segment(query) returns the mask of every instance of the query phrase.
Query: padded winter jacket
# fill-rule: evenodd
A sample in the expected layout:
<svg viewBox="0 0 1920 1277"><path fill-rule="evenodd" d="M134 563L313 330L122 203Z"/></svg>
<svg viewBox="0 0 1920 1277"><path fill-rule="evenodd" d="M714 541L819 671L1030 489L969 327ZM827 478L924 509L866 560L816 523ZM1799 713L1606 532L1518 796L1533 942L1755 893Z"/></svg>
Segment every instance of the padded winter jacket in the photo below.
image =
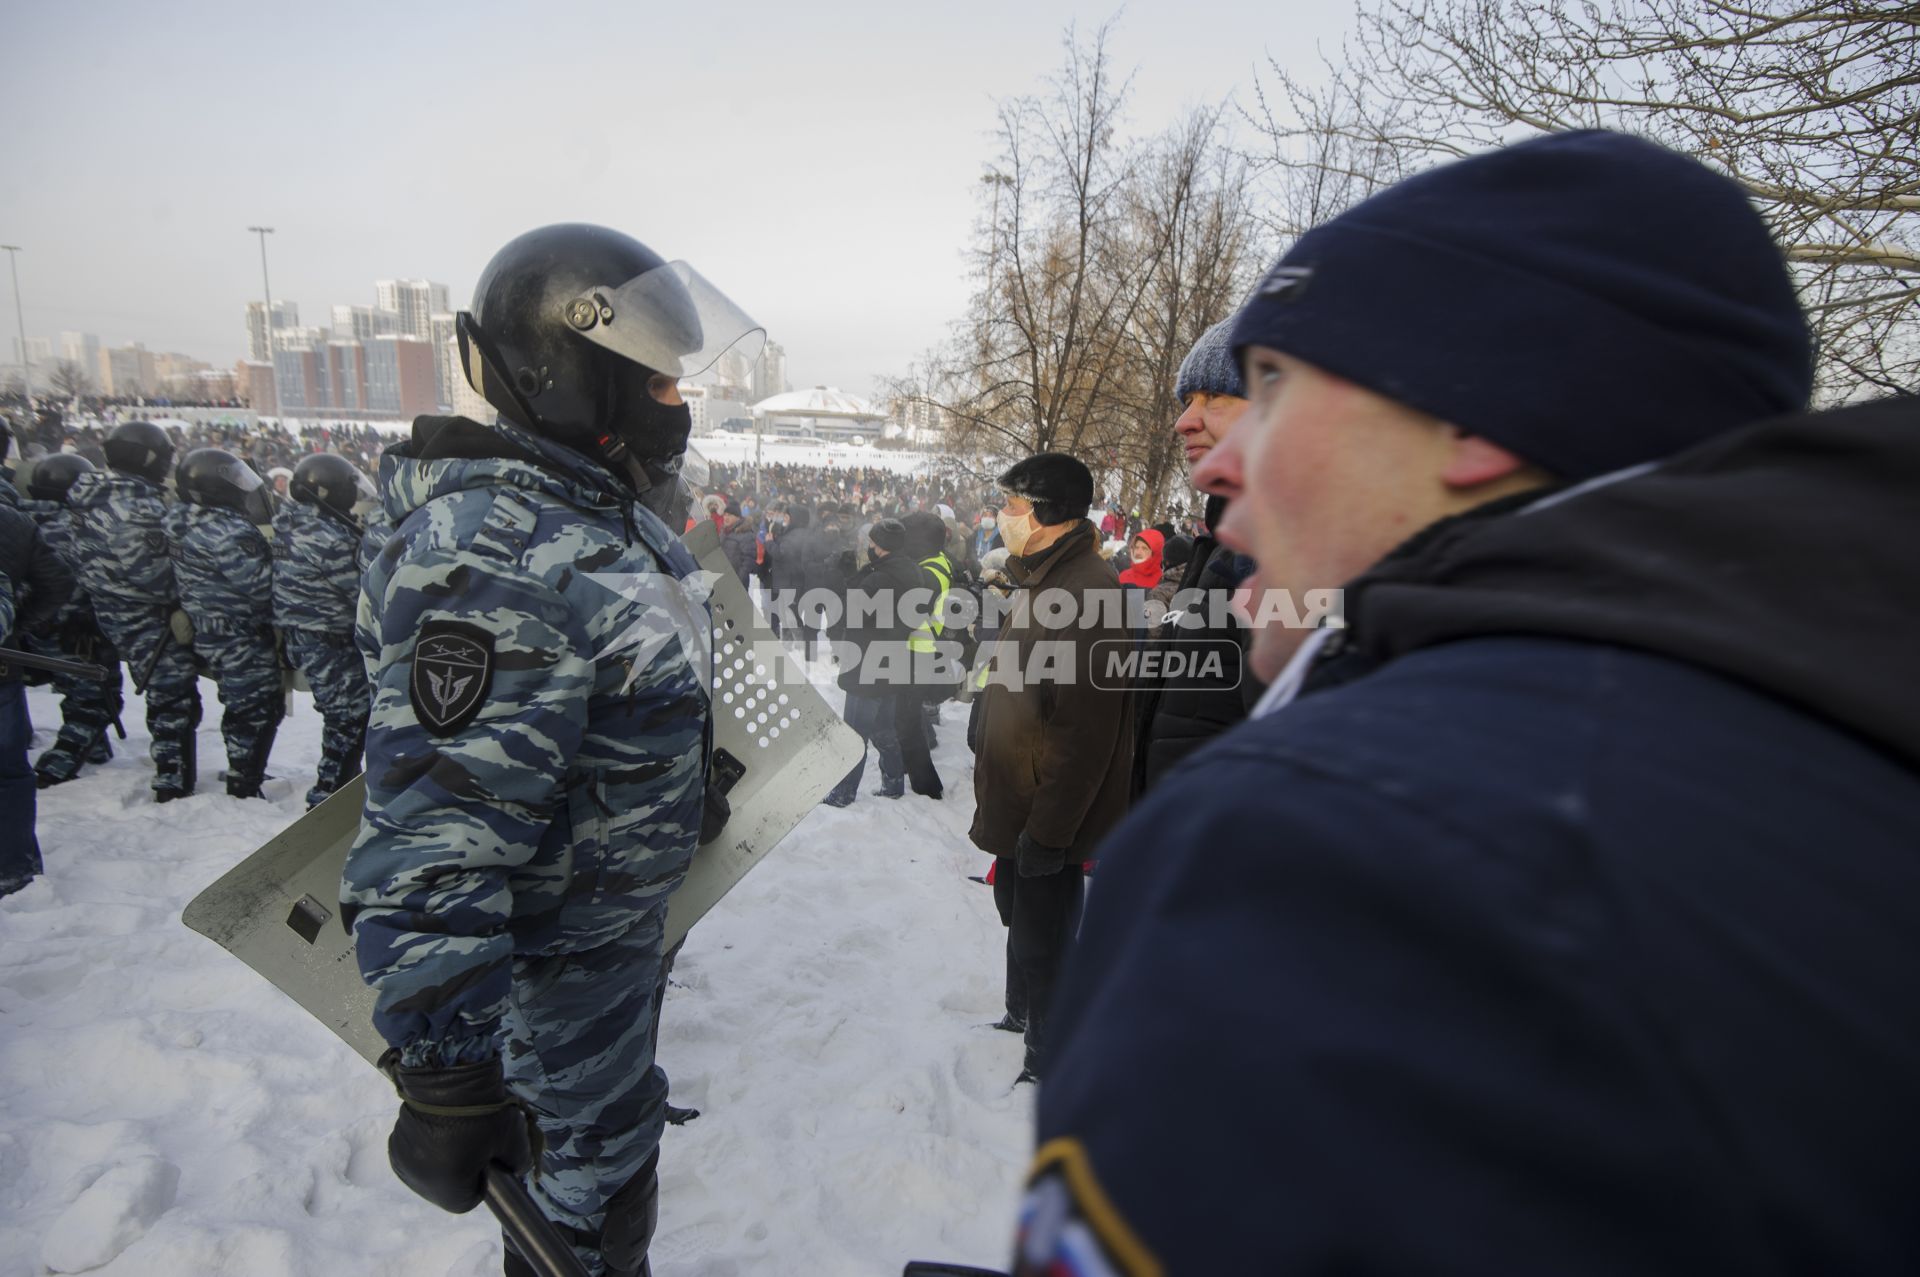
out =
<svg viewBox="0 0 1920 1277"><path fill-rule="evenodd" d="M970 833L974 845L996 856L1012 855L1022 831L1043 847L1068 849L1069 859L1084 860L1126 811L1132 750L1131 693L1124 685L1094 678L1097 663L1111 648L1133 649L1116 576L1100 556L1093 525L1083 520L1045 551L1008 560L1008 572L1018 587L1010 616L995 642L981 707L974 774L976 810ZM1079 601L1082 610L1064 623L1050 626L1037 596L1059 590ZM1100 604L1099 624L1083 625L1086 606ZM1035 662L1037 657L1055 665L1051 672Z"/></svg>
<svg viewBox="0 0 1920 1277"><path fill-rule="evenodd" d="M1054 1006L1052 1062L1040 1096L1030 1273L1080 1239L1104 1248L1114 1271L1556 1275L1903 1274L1920 1271L1920 998L1920 555L1920 406L1907 399L1757 424L1643 472L1528 505L1437 524L1348 588L1344 641L1326 646L1298 701L1223 734L1155 788L1101 851L1102 877Z"/></svg>

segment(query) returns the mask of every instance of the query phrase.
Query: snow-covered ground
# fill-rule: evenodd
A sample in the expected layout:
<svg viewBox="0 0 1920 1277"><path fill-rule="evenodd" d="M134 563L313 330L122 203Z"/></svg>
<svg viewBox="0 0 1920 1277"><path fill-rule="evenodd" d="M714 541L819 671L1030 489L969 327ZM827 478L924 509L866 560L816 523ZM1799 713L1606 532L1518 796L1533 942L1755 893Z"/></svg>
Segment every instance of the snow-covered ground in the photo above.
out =
<svg viewBox="0 0 1920 1277"><path fill-rule="evenodd" d="M274 751L271 802L225 798L213 687L203 682L209 713L200 733L201 794L163 807L151 803L140 705L133 700L115 760L41 796L39 831L48 874L0 905L0 1277L83 1271L126 1277L480 1277L501 1271L497 1232L486 1212L450 1217L414 1198L390 1175L384 1145L396 1101L385 1081L266 982L178 921L188 898L297 816L318 755L319 719L302 693ZM998 1266L1004 1260L1030 1137L1032 1088L1011 1086L1021 1064L1017 1038L981 1027L998 1016L1004 938L987 889L968 880L988 864L965 840L972 804L962 707L947 706L937 752L948 800L860 798L850 809L819 808L688 937L665 1008L660 1053L676 1102L703 1110L697 1122L666 1132L653 1269L661 1277L749 1274L895 1274L909 1257ZM59 722L51 693L30 693L39 747ZM825 670L815 676L837 707Z"/></svg>

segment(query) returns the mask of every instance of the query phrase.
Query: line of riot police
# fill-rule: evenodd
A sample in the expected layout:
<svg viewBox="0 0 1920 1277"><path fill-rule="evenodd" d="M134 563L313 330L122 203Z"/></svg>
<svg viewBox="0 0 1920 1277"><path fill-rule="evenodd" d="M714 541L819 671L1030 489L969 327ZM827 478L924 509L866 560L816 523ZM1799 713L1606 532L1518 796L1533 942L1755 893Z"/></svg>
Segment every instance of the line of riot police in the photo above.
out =
<svg viewBox="0 0 1920 1277"><path fill-rule="evenodd" d="M64 720L56 740L34 763L36 781L42 788L72 780L84 766L111 758L108 731L121 720L123 662L146 706L157 803L186 797L198 788L196 732L202 718L199 678L212 679L221 698L226 792L233 797L259 797L294 671L305 677L324 721L322 757L307 803L316 804L359 773L370 700L366 670L352 639L361 572L389 531L365 475L334 453L308 456L295 467L285 502L243 459L221 448L197 448L178 458L168 432L148 421L116 426L104 443L105 469L65 452L38 459L24 476L24 509L72 570L77 586L52 635L38 640L34 650L86 660L117 672L104 682L56 676Z"/></svg>

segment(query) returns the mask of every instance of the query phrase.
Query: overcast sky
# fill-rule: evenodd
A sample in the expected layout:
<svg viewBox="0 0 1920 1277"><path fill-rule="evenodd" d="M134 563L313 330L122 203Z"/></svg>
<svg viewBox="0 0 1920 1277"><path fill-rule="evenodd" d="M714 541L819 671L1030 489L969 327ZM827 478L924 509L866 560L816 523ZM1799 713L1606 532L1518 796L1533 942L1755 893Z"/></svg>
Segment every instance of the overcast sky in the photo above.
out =
<svg viewBox="0 0 1920 1277"><path fill-rule="evenodd" d="M0 8L0 47L7 50L0 132L0 242L17 244L29 336L80 330L228 365L245 353L244 302L260 297L260 261L248 224L266 224L274 297L297 301L303 324L327 324L333 303L372 304L375 278L424 277L447 283L459 309L491 252L520 231L557 220L601 221L695 265L763 323L788 352L790 380L868 393L940 339L967 296L963 259L979 176L992 154L993 99L1031 91L1058 62L1064 25L1096 26L1116 8L1051 0L978 0L970 5L836 0L722 3L331 3L305 5L7 0ZM1267 52L1304 67L1348 25L1344 0L1266 3L1133 0L1119 22L1117 62L1137 70L1130 117L1137 130L1156 130L1187 107L1248 91Z"/></svg>

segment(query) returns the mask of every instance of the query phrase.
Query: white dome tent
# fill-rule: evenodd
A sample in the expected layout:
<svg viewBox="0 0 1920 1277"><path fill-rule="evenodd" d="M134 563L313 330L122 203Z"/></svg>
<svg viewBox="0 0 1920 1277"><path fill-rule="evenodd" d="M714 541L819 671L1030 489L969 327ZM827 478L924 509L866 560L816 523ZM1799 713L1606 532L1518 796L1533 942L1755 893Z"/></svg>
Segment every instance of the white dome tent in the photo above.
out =
<svg viewBox="0 0 1920 1277"><path fill-rule="evenodd" d="M751 406L757 430L769 439L818 439L834 442L875 439L883 433L888 421L886 413L868 401L833 387L817 386L772 396Z"/></svg>

